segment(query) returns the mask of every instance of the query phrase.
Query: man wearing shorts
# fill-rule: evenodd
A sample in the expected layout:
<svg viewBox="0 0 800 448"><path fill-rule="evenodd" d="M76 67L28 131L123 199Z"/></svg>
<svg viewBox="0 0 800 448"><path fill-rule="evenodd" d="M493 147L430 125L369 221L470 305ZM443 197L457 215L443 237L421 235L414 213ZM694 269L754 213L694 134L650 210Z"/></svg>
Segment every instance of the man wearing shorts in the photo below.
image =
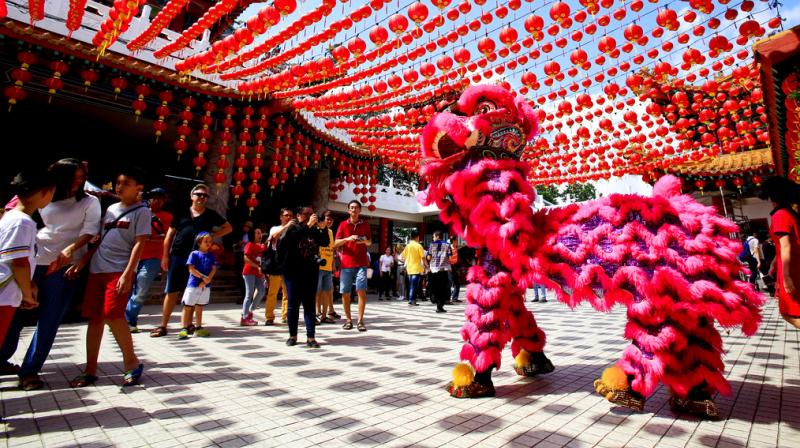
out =
<svg viewBox="0 0 800 448"><path fill-rule="evenodd" d="M335 245L340 251L341 268L340 279L340 287L346 319L343 329L349 330L353 328L350 305L351 301L351 289L354 283L359 300L357 327L359 331L367 331L363 321L366 302L367 278L367 270L369 263L367 249L371 244L371 229L369 223L361 219L361 203L354 199L348 205L349 218L341 223L337 229Z"/></svg>
<svg viewBox="0 0 800 448"><path fill-rule="evenodd" d="M168 231L164 241L164 254L162 260L162 270L167 271L167 278L162 313L162 320L160 326L151 331L150 337L160 337L167 335L167 327L172 313L188 282L189 274L186 262L193 249L195 238L199 232L209 232L215 239L226 235L232 231L232 226L224 218L214 211L206 208L206 204L209 196L207 186L203 184L198 184L191 191L190 196L192 204L188 212L182 215L176 215ZM219 230L213 231L214 227Z"/></svg>
<svg viewBox="0 0 800 448"><path fill-rule="evenodd" d="M104 323L108 325L122 353L125 373L122 385L127 386L137 383L144 369L134 351L131 334L125 316L129 295L135 280L136 271L143 246L151 234L151 210L137 198L142 190L143 175L139 170L125 169L118 177L116 183L116 193L120 198L120 202L110 206L104 216L99 245L96 251L89 253L73 267L76 273L85 266L90 256L89 272L82 311L83 316L89 319L86 337L87 362L84 371L70 382L71 387L83 387L93 384L97 379L98 360L104 329Z"/></svg>
<svg viewBox="0 0 800 448"><path fill-rule="evenodd" d="M334 323L338 316L335 312L333 306L333 277L334 245L335 241L331 228L334 222L332 212L327 210L320 215L323 219L319 223L319 227L327 232L329 237L329 245L319 247L319 257L326 262L319 267L319 273L317 293L317 299L318 319L319 323Z"/></svg>

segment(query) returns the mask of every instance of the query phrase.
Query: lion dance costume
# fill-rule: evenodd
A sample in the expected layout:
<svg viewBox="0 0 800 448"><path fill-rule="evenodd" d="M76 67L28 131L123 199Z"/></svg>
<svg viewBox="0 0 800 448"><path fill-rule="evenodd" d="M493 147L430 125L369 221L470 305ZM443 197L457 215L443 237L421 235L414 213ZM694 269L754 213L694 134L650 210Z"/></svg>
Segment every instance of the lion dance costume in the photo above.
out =
<svg viewBox="0 0 800 448"><path fill-rule="evenodd" d="M421 135L423 163L420 173L429 185L418 197L423 204L437 204L442 221L479 252L478 261L468 272L466 323L461 332L464 344L448 390L452 396L462 398L494 396L491 369L500 368L502 348L510 341L517 374L529 377L554 371L554 366L544 354L546 336L524 304L524 291L536 282L556 291L557 299L573 308L585 300L599 311L608 311L617 303L628 308L624 336L631 341L616 364L604 371L594 388L610 402L640 410L661 381L669 390L673 409L715 419L719 415L713 400L714 393L729 393L730 387L723 374L722 340L714 322L723 327L741 326L742 332L752 336L760 322L763 297L738 276L745 269L736 258L742 244L728 237L738 227L680 192L680 180L667 175L656 183L652 198L617 194L590 202L535 212L531 208L536 193L526 178L530 167L517 157L538 127L532 108L523 100L500 86L473 86L464 91L457 103L433 117Z"/></svg>

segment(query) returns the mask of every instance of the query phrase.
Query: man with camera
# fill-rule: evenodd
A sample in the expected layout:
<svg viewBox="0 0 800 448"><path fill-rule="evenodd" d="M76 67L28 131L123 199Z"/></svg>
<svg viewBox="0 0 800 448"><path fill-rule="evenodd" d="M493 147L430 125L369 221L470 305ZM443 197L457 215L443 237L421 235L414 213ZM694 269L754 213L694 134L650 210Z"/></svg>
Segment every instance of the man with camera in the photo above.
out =
<svg viewBox="0 0 800 448"><path fill-rule="evenodd" d="M319 255L319 246L327 246L330 242L328 232L318 226L318 218L309 207L303 207L298 210L296 220L292 220L290 225L279 242L277 258L280 264L288 298L288 311L289 337L286 344L292 346L296 345L299 314L299 305L303 305L304 320L307 336L306 346L313 348L320 348L315 338L315 326L316 322L315 307L319 267L328 261Z"/></svg>
<svg viewBox="0 0 800 448"><path fill-rule="evenodd" d="M335 247L340 248L341 271L340 276L340 287L346 319L343 329L349 330L353 328L350 305L351 301L351 289L354 282L359 300L357 327L359 331L366 331L366 327L363 322L366 301L367 279L367 270L369 263L367 249L371 244L371 229L369 223L360 218L361 206L360 201L354 200L349 202L348 207L349 219L340 223L336 233Z"/></svg>
<svg viewBox="0 0 800 448"><path fill-rule="evenodd" d="M168 230L173 220L173 215L163 210L168 195L164 188L154 188L143 195L151 210L151 223L152 233L144 245L141 254L136 273L136 277L125 312L127 322L132 333L139 333L138 318L141 309L149 293L150 288L161 271L161 261L163 257L163 243Z"/></svg>

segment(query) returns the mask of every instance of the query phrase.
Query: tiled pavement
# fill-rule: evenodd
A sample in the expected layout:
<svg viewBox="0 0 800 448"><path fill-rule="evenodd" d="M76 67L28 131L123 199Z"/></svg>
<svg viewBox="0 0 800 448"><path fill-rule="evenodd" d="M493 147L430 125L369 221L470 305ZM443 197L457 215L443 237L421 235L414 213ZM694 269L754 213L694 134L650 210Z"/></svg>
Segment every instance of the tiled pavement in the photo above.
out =
<svg viewBox="0 0 800 448"><path fill-rule="evenodd" d="M0 378L4 437L2 443L12 447L44 446L279 446L417 446L426 447L577 446L636 447L729 446L800 447L800 333L782 322L772 300L765 310L765 322L756 337L748 339L736 331L725 337L727 372L733 388L732 396L717 399L724 419L708 423L674 415L666 405L667 395L662 388L646 403L646 413L634 413L613 407L592 391L592 381L622 353L624 309L601 315L586 306L573 311L558 303L530 304L549 337L548 354L557 367L555 373L534 379L518 378L511 369L511 355L507 348L502 370L496 374L497 398L461 401L449 397L443 389L457 357L463 306L451 306L448 315L435 314L430 304L411 309L399 302L370 302L368 306L368 332L344 331L337 325L324 325L317 333L323 348L285 347L286 327L239 328L235 305L211 305L205 314L212 338L177 341L173 331L168 338L152 339L145 333L134 335L136 347L147 366L143 386L122 390L117 385L121 377L120 357L107 333L101 357L101 378L97 386L75 391L66 386L84 360L83 325L63 326L43 375L51 389L27 393L16 390L13 377ZM145 308L144 327L154 324L156 307Z"/></svg>

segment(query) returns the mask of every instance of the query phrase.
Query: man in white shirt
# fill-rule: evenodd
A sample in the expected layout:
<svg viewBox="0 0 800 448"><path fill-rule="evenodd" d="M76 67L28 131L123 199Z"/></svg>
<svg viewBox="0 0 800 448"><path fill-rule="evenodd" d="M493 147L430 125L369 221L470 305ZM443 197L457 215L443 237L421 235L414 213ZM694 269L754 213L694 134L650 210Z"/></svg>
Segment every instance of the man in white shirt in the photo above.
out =
<svg viewBox="0 0 800 448"><path fill-rule="evenodd" d="M280 272L276 271L274 272L265 272L268 278L267 298L265 306L265 325L269 326L274 324L274 310L277 303L277 295L280 290L282 293L282 302L281 319L283 323L287 323L288 300L286 291L286 287ZM273 251L277 251L277 246L279 241L292 224L296 222L293 211L288 208L281 208L279 218L281 224L270 228L268 243Z"/></svg>

